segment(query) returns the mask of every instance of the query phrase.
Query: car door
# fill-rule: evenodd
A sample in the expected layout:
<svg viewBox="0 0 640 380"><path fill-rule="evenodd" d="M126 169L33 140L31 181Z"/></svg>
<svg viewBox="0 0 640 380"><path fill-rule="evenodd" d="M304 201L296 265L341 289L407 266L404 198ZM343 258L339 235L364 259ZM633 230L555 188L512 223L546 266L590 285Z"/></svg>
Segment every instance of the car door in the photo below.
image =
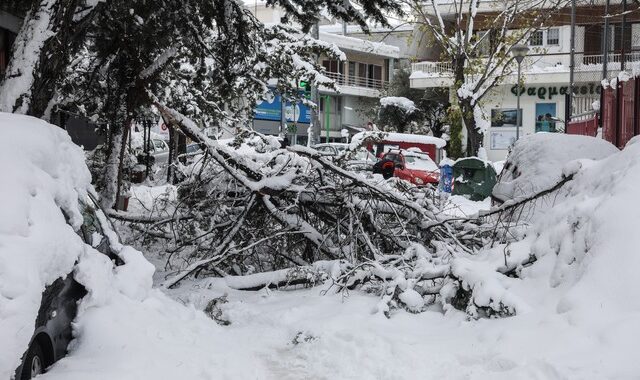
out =
<svg viewBox="0 0 640 380"><path fill-rule="evenodd" d="M160 139L153 139L152 144L153 142L153 147L154 151L153 155L155 159L155 163L160 164L164 164L168 162L169 150L168 144L164 141Z"/></svg>
<svg viewBox="0 0 640 380"><path fill-rule="evenodd" d="M394 164L395 162L395 167L394 176L407 181L412 182L413 177L411 171L407 169L405 160L403 155L399 154L393 156Z"/></svg>

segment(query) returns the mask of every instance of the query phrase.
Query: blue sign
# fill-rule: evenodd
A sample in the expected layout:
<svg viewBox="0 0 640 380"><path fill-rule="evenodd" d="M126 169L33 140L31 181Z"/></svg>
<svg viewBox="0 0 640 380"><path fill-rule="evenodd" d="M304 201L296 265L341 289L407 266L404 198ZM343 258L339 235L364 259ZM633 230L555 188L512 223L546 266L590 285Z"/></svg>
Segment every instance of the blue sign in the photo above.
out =
<svg viewBox="0 0 640 380"><path fill-rule="evenodd" d="M440 176L439 191L446 193L452 193L453 175L453 169L451 165L445 164L440 167Z"/></svg>
<svg viewBox="0 0 640 380"><path fill-rule="evenodd" d="M255 110L255 119L262 120L281 121L282 113L282 105L281 96L274 93L272 98L263 100L258 103ZM287 122L310 123L310 108L299 102L294 103L286 102L284 107L285 117Z"/></svg>

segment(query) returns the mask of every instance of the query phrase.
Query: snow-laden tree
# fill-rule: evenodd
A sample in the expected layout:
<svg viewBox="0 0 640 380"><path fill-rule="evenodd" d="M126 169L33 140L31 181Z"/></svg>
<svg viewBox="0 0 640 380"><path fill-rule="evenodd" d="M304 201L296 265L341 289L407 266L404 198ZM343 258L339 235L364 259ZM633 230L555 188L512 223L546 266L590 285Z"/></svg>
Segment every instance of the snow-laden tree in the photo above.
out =
<svg viewBox="0 0 640 380"><path fill-rule="evenodd" d="M64 73L70 58L80 46L88 25L104 4L97 5L101 0L10 0L4 5L7 10L20 14L26 12L22 26L15 40L10 61L0 86L0 111L27 114L48 119L51 111L50 102Z"/></svg>
<svg viewBox="0 0 640 380"><path fill-rule="evenodd" d="M452 90L457 103L453 109L459 112L467 133L467 154L476 155L482 143L484 134L489 124L489 115L485 115L479 105L495 86L499 85L505 78L515 72L516 64L509 50L516 44L526 44L528 38L532 32L544 26L545 22L560 9L568 5L568 0L509 0L497 2L491 2L480 0L459 0L444 2L436 0L408 0L403 1L415 16L414 22L432 36L435 45L442 51L440 61L451 63L453 82Z"/></svg>
<svg viewBox="0 0 640 380"><path fill-rule="evenodd" d="M306 35L284 26L265 27L246 9L241 1L229 0L200 1L156 0L111 1L94 17L81 50L70 66L59 97L61 107L83 114L98 124L109 126L110 135L104 184L105 205L113 204L121 183L120 165L129 125L152 105L154 97L197 121L199 125L245 127L253 115L257 100L270 96L268 86L270 80L285 97L299 96L295 84L303 78L317 85L331 86L330 80L321 74L314 57L321 53L339 59L341 53L329 45L313 40ZM373 2L363 9L349 11L349 18L362 23L369 16L376 18L376 12L394 9L385 1ZM305 1L285 1L289 5L295 5L300 12L291 15L304 27L315 21ZM314 2L311 11L325 3L332 9L332 1Z"/></svg>
<svg viewBox="0 0 640 380"><path fill-rule="evenodd" d="M410 71L407 67L396 70L393 78L386 89L382 90L382 97L379 104L373 108L374 113L370 116L376 118L376 124L387 131L406 132L418 134L432 134L437 137L442 137L447 119L446 111L449 105L446 91L436 88L423 90L410 88ZM384 102L383 98L404 98L413 103L413 110L409 113L396 106L394 102Z"/></svg>
<svg viewBox="0 0 640 380"><path fill-rule="evenodd" d="M394 131L402 133L418 133L422 131L415 130L415 122L418 117L419 111L413 101L404 97L381 97L377 118L377 125L385 131Z"/></svg>

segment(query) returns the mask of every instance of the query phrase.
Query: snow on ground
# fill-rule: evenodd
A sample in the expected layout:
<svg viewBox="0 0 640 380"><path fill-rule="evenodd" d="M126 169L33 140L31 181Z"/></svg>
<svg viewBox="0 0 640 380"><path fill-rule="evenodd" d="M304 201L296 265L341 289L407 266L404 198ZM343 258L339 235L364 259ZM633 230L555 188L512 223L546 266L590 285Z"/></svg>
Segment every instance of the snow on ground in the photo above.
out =
<svg viewBox="0 0 640 380"><path fill-rule="evenodd" d="M135 185L131 187L131 193L128 211L132 213L148 213L151 211L157 212L157 208L161 202L163 204L165 203L174 201L177 197L177 190L176 186L170 185L151 186L143 185Z"/></svg>
<svg viewBox="0 0 640 380"><path fill-rule="evenodd" d="M462 313L454 312L443 315L438 309L415 315L400 311L390 319L372 312L378 299L355 292L343 299L340 294L321 295L322 287L298 291L242 292L230 290L206 281L195 282L181 288L172 296L203 308L210 298L228 293L230 301L223 308L232 325L219 326L194 309L181 306L157 292L141 303L122 298L119 302L86 313L79 321L80 340L70 354L41 379L234 379L243 378L266 379L395 379L421 378L438 379L578 379L631 378L640 368L633 358L633 346L617 347L622 331L614 325L594 330L574 315L557 313L554 296L547 298L549 289L543 278L527 284L527 295L538 301L538 311L506 319L467 321ZM630 318L624 326L629 329Z"/></svg>
<svg viewBox="0 0 640 380"><path fill-rule="evenodd" d="M33 119L0 115L0 160L7 182L0 183L0 238L0 342L0 377L7 378L27 345L42 286L71 268L76 257L81 257L75 276L90 292L81 302L69 354L39 379L287 379L606 379L634 379L640 372L636 346L640 338L640 286L636 278L640 267L640 236L636 231L640 223L640 203L637 199L640 182L640 139L635 138L626 149L599 161L575 161L563 169L577 171L574 181L559 195L553 208L539 209L528 234L520 242L461 259L475 260L484 268L490 268L506 254L517 256L535 255L538 262L521 270L520 278L503 278L504 293L524 304L527 311L510 318L469 320L463 312L450 309L444 312L437 307L417 315L397 310L389 320L375 311L379 298L355 290L347 294L324 293L330 284L304 290L243 292L232 290L220 279L191 280L167 294L151 287L153 267L130 247L119 252L126 264L114 269L106 256L92 252L61 219L60 205L77 217L77 200L87 182L87 172L77 161L67 135L41 123L29 129L4 128L4 124ZM227 294L229 302L221 306L222 316L232 323L221 327L201 312L213 298ZM473 204L453 196L449 201L469 213L487 207L486 201ZM156 190L139 187L133 191L144 205ZM26 134L36 149L25 149L12 142L23 140ZM28 167L13 167L6 162L25 162Z"/></svg>
<svg viewBox="0 0 640 380"><path fill-rule="evenodd" d="M457 217L471 217L475 215L480 211L490 210L491 206L491 200L489 197L480 202L473 201L463 196L457 195L447 197L441 209L446 215Z"/></svg>

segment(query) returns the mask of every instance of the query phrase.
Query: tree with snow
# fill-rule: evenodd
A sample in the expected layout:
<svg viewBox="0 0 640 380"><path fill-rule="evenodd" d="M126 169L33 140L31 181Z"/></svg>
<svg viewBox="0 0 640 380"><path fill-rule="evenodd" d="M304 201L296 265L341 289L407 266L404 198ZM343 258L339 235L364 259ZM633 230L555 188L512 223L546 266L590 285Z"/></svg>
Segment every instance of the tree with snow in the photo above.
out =
<svg viewBox="0 0 640 380"><path fill-rule="evenodd" d="M436 88L423 90L410 88L410 70L407 68L400 68L395 71L394 76L387 88L382 91L383 98L390 97L400 97L405 98L414 103L415 111L410 114L411 133L424 134L430 133L437 137L443 137L444 129L446 122L446 111L449 105L446 91ZM374 108L376 114L371 116L378 118L377 124L387 126L389 131L405 132L406 128L395 128L403 122L400 118L405 118L405 112L399 113L392 106L382 107L382 99L379 106Z"/></svg>
<svg viewBox="0 0 640 380"><path fill-rule="evenodd" d="M414 132L412 126L418 117L419 113L414 102L404 97L384 97L380 99L380 107L378 111L378 119L377 124L381 126L384 131L394 131L402 133L409 133Z"/></svg>
<svg viewBox="0 0 640 380"><path fill-rule="evenodd" d="M49 119L52 108L51 102L73 54L77 52L83 42L87 28L93 18L102 10L105 3L98 0L9 0L4 6L8 11L18 14L25 14L24 20L14 43L11 58L0 84L0 111L20 113Z"/></svg>
<svg viewBox="0 0 640 380"><path fill-rule="evenodd" d="M198 121L200 125L241 127L249 124L256 101L269 95L269 79L277 79L277 90L286 97L298 97L298 91L291 85L303 78L319 85L331 86L331 81L321 74L314 58L319 52L338 59L340 51L287 27L264 27L238 0L190 1L164 0L119 1L79 0L33 0L17 39L7 73L0 89L0 105L3 110L47 117L52 109L60 109L84 115L98 125L107 126L109 134L104 175L104 205L112 206L119 192L128 131L135 119L147 113L155 101L162 101ZM400 12L399 5L387 0L369 1L362 8L342 1L273 0L268 4L284 6L291 18L308 30L325 8L330 13L365 26L368 19L384 22L383 12ZM46 91L40 91L39 78L46 84ZM68 42L62 49L54 49L61 41ZM35 96L41 97L33 109ZM54 69L48 70L52 63L56 64Z"/></svg>
<svg viewBox="0 0 640 380"><path fill-rule="evenodd" d="M460 116L467 133L467 154L476 155L482 143L484 134L489 125L489 115L485 115L480 104L488 95L492 89L515 71L516 65L510 50L514 45L526 43L530 34L541 28L550 17L569 3L565 0L537 0L525 2L518 0L509 0L497 3L484 2L480 0L460 0L443 3L437 0L409 0L405 2L415 16L415 23L432 35L434 43L442 50L441 61L451 62L454 83L451 89L457 104L454 110L459 110ZM477 9L482 5L489 8L482 12Z"/></svg>

